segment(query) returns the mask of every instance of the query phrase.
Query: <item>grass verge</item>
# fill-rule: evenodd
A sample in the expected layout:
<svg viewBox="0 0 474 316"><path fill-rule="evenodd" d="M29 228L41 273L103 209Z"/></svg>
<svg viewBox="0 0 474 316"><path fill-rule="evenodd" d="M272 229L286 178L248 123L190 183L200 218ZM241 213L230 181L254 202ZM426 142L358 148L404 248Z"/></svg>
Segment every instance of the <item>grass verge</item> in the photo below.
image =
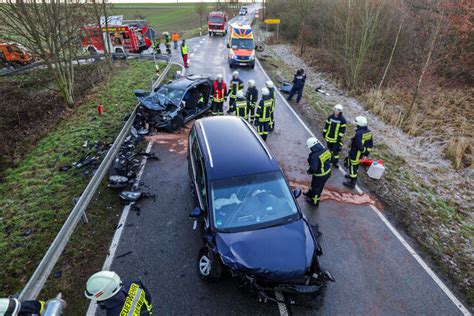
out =
<svg viewBox="0 0 474 316"><path fill-rule="evenodd" d="M472 268L472 248L471 244L474 231L470 214L462 211L454 201L441 198L429 187L425 184L425 180L414 176L407 162L400 153L392 153L385 144L378 142L375 146L372 156L382 159L388 167L382 181L375 182L367 178L365 172L361 172L360 182L385 205L384 211L388 213L402 225L407 233L418 242L424 253L428 254L430 259L452 282L456 288L470 305L474 305L474 290L472 286L474 278L474 272ZM332 110L332 104L326 104L321 97L312 89L308 87L304 91L303 99L300 105L293 105L294 109L302 116L306 123L316 131L321 130L327 116ZM275 83L286 81L292 78L296 70L286 65L284 61L268 54L264 53L260 59L264 68ZM341 156L346 154L349 141L355 132L353 126L349 125L345 138L345 147Z"/></svg>
<svg viewBox="0 0 474 316"><path fill-rule="evenodd" d="M156 76L152 61L133 61L128 65L115 66L108 82L95 88L91 93L74 112L55 126L16 167L6 170L4 180L0 185L0 250L2 254L0 261L0 295L5 297L21 290L49 246L72 209L72 198L80 195L90 179L81 169L72 168L67 171L60 171L59 167L71 164L83 155L82 145L86 140L90 143L97 141L111 143L123 125L123 119L134 107L136 100L131 91L139 88L148 90L151 80ZM107 246L117 218L116 197L102 188L100 197L95 199L89 210L90 224L81 226L65 254L73 259L66 262L69 267L78 267L74 264L100 267L93 254ZM77 285L56 273L56 277L65 281L63 292ZM104 106L104 115L98 117L96 107L100 101ZM69 268L62 268L57 271L68 271Z"/></svg>

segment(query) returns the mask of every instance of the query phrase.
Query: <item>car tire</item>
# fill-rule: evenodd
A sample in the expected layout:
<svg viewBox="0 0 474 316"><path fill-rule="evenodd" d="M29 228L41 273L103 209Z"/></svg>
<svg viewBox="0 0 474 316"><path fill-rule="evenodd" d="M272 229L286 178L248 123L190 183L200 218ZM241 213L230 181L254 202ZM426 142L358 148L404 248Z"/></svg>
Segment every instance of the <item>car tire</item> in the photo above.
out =
<svg viewBox="0 0 474 316"><path fill-rule="evenodd" d="M221 278L222 274L222 263L219 257L215 254L206 246L205 246L200 249L198 258L197 263L197 270L199 278L204 281L212 282L216 282Z"/></svg>
<svg viewBox="0 0 474 316"><path fill-rule="evenodd" d="M254 69L255 67L255 63L252 63L250 67L252 68L250 69Z"/></svg>
<svg viewBox="0 0 474 316"><path fill-rule="evenodd" d="M184 122L184 120L181 114L178 114L171 120L167 128L168 133L169 132L173 132L178 130L183 126Z"/></svg>
<svg viewBox="0 0 474 316"><path fill-rule="evenodd" d="M211 32L209 30L208 34L211 38Z"/></svg>

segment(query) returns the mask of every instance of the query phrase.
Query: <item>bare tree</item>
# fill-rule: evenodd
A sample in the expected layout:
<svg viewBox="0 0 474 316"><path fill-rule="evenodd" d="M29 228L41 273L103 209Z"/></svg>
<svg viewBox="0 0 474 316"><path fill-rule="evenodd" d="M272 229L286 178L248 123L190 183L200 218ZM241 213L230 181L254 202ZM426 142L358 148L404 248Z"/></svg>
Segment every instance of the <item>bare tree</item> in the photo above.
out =
<svg viewBox="0 0 474 316"><path fill-rule="evenodd" d="M54 77L58 89L64 98L68 106L74 106L73 90L74 82L74 74L73 57L79 48L80 36L80 29L86 22L87 17L84 13L84 3L80 0L47 1L39 0L8 0L0 8L0 33L12 40L19 42L25 46L33 55L44 61Z"/></svg>
<svg viewBox="0 0 474 316"><path fill-rule="evenodd" d="M201 2L195 4L195 12L199 15L200 23L200 33L202 36L202 32L203 18L207 11L207 5L201 0Z"/></svg>

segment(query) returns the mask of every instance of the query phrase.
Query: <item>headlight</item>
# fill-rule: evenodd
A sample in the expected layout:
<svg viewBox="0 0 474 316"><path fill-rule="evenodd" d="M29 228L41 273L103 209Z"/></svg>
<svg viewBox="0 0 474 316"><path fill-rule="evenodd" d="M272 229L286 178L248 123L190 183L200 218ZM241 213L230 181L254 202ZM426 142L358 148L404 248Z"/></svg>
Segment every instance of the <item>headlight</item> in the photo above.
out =
<svg viewBox="0 0 474 316"><path fill-rule="evenodd" d="M255 55L251 55L249 58L250 60L254 60L255 59Z"/></svg>

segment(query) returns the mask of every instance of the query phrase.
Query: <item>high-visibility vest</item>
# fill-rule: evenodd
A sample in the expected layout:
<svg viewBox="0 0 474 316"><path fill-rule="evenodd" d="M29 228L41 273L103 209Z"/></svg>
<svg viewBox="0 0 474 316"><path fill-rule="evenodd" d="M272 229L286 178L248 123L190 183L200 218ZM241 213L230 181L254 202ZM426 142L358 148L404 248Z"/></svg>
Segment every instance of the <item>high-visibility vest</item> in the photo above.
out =
<svg viewBox="0 0 474 316"><path fill-rule="evenodd" d="M346 121L342 115L337 116L336 118L334 115L330 115L326 121L325 128L324 126L323 132L326 142L331 143L335 143L341 140L345 133L346 127Z"/></svg>
<svg viewBox="0 0 474 316"><path fill-rule="evenodd" d="M315 176L324 176L331 172L331 164L330 166L331 153L330 151L326 149L323 153L319 155L320 165L320 170L313 175Z"/></svg>
<svg viewBox="0 0 474 316"><path fill-rule="evenodd" d="M213 101L216 102L224 102L224 101L226 94L226 86L224 82L218 83L216 80L213 85ZM220 83L220 87L219 89L219 85Z"/></svg>
<svg viewBox="0 0 474 316"><path fill-rule="evenodd" d="M181 46L181 51L183 55L188 54L188 48L187 44Z"/></svg>

